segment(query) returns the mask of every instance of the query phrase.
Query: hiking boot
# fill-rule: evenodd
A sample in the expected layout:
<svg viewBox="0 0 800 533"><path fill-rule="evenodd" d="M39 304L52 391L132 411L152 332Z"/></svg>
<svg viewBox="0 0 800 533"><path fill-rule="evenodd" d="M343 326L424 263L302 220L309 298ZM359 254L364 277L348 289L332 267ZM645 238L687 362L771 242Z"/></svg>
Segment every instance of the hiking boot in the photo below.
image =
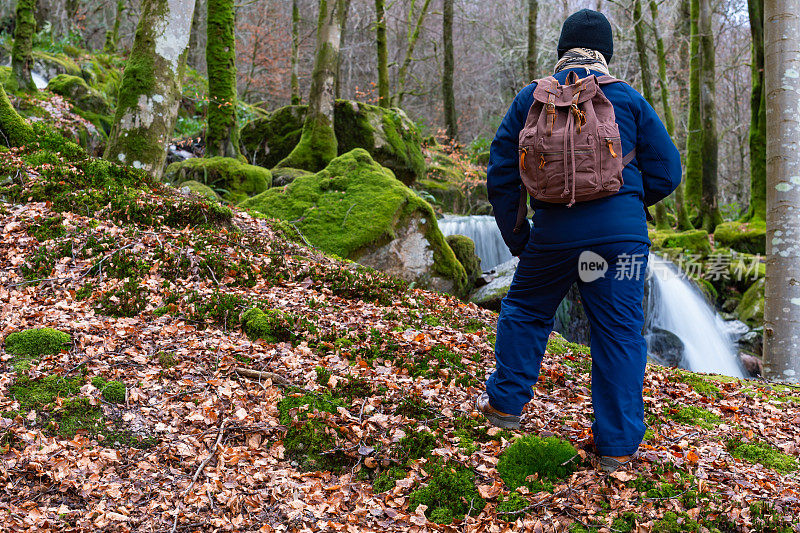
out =
<svg viewBox="0 0 800 533"><path fill-rule="evenodd" d="M495 409L490 405L488 393L484 392L476 398L476 406L478 410L493 426L505 429L511 429L518 430L520 427L520 416L510 415L499 411Z"/></svg>
<svg viewBox="0 0 800 533"><path fill-rule="evenodd" d="M598 469L605 473L612 473L620 469L624 469L631 466L637 454L635 453L628 456L615 457L609 456L599 456Z"/></svg>

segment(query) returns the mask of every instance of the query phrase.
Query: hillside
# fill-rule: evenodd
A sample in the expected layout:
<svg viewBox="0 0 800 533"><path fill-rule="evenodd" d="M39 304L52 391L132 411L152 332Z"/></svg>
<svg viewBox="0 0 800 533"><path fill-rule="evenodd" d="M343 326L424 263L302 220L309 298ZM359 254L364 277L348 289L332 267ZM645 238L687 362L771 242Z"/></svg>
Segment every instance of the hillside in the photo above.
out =
<svg viewBox="0 0 800 533"><path fill-rule="evenodd" d="M526 408L523 434L487 428L473 409L473 400L493 365L492 346L496 314L450 296L414 289L405 283L309 247L291 225L266 219L152 182L144 174L87 157L80 148L37 126L38 141L0 154L0 169L11 178L0 188L0 286L3 349L0 379L0 451L2 455L0 520L7 531L392 531L433 530L497 531L526 528L536 531L791 531L799 510L797 466L800 392L758 381L725 381L656 366L648 367L645 385L647 420L651 427L635 470L603 476L592 468L589 350L553 335L534 401ZM556 438L521 438L524 433Z"/></svg>

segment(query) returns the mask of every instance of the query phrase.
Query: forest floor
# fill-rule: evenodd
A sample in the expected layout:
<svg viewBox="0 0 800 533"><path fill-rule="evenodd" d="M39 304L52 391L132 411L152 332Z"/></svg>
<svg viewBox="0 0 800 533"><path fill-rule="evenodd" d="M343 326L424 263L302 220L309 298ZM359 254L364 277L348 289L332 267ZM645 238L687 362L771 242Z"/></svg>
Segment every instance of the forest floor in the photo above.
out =
<svg viewBox="0 0 800 533"><path fill-rule="evenodd" d="M58 353L29 358L3 351L0 378L0 528L4 531L421 531L425 530L482 531L798 531L800 483L796 459L800 451L800 391L755 380L721 380L649 365L644 386L648 433L634 468L607 476L597 472L591 450L590 358L587 349L552 335L534 400L526 407L521 433L487 428L472 406L494 364L492 348L496 314L450 296L419 290L354 264L324 255L294 238L290 228L237 211L227 226L189 229L178 224L125 224L96 212L91 218L68 211L57 214L48 201L0 205L0 335L45 326L67 332L72 340ZM522 434L560 437L578 448L563 479L528 476L511 492L498 471L500 455ZM108 385L116 380L125 384L124 394Z"/></svg>

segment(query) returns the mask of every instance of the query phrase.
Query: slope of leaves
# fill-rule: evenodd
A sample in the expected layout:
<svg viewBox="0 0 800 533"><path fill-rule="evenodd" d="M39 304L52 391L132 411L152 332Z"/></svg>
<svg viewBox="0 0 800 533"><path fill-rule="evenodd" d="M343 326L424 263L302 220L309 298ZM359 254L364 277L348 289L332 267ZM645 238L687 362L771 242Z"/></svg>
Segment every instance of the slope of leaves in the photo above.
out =
<svg viewBox="0 0 800 533"><path fill-rule="evenodd" d="M536 391L523 416L523 432L569 441L579 452L573 466L541 492L531 477L512 491L497 472L500 456L520 434L487 427L472 406L492 365L495 314L448 296L413 289L380 273L325 256L301 243L290 227L234 210L223 225L165 224L177 204L205 201L164 190L131 185L143 205L164 207L153 224L105 207L90 209L37 196L35 184L53 183L38 162L32 170L18 152L8 152L1 163L19 170L9 202L0 204L0 336L45 326L69 333L73 341L60 352L39 354L26 369L14 369L12 353L0 352L0 483L0 523L8 531L212 531L421 530L662 531L789 531L799 510L797 470L800 395L796 389L752 381L718 380L650 366L645 379L646 416L650 427L634 470L602 476L593 467L588 351L554 337ZM59 417L70 404L85 407L92 420L60 432ZM242 326L242 313L259 308L274 335L254 334ZM62 389L32 398L21 386L33 383L62 384Z"/></svg>

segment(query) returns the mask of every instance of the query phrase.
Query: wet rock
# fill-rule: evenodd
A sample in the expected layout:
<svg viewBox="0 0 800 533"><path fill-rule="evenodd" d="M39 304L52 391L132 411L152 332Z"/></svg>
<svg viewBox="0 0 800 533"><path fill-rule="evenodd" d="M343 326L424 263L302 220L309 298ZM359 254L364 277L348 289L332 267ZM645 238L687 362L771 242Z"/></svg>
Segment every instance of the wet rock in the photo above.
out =
<svg viewBox="0 0 800 533"><path fill-rule="evenodd" d="M741 337L750 331L750 327L742 321L738 320L729 320L724 323L724 328L734 342L738 342Z"/></svg>
<svg viewBox="0 0 800 533"><path fill-rule="evenodd" d="M738 340L738 346L743 350L750 353L759 355L763 353L763 329L759 328L748 332L741 336Z"/></svg>
<svg viewBox="0 0 800 533"><path fill-rule="evenodd" d="M743 352L739 354L740 359L745 370L751 377L761 376L763 372L763 364L761 358L747 353Z"/></svg>
<svg viewBox="0 0 800 533"><path fill-rule="evenodd" d="M515 257L510 260L497 266L491 271L484 276L489 282L477 290L471 295L470 300L480 306L488 309L499 310L501 301L508 291L514 276L519 259Z"/></svg>
<svg viewBox="0 0 800 533"><path fill-rule="evenodd" d="M655 327L645 335L648 347L648 356L655 362L664 366L672 367L676 367L680 365L683 359L685 346L682 340L676 334L661 328Z"/></svg>

